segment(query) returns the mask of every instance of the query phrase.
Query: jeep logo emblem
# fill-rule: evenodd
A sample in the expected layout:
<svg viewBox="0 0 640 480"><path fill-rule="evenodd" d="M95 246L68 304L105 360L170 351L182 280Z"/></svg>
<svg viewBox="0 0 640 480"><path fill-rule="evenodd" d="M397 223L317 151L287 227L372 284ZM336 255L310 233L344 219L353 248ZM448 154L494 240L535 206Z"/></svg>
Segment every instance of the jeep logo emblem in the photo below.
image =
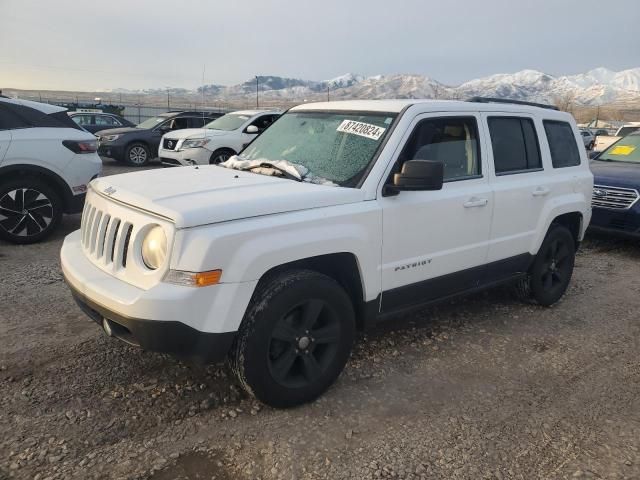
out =
<svg viewBox="0 0 640 480"><path fill-rule="evenodd" d="M110 196L116 192L116 190L113 186L109 186L103 190L103 193Z"/></svg>

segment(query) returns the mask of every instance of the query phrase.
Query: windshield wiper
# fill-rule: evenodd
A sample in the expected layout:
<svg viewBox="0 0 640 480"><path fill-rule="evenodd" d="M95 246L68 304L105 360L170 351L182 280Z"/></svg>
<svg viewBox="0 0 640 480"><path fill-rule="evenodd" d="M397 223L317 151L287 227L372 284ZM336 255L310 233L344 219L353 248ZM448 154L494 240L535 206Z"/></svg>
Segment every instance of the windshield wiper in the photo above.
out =
<svg viewBox="0 0 640 480"><path fill-rule="evenodd" d="M243 169L249 171L258 168L269 168L277 171L283 174L286 178L302 182L304 178L300 174L296 175L292 174L291 172L287 170L277 166L269 162L265 161L257 165L250 166Z"/></svg>

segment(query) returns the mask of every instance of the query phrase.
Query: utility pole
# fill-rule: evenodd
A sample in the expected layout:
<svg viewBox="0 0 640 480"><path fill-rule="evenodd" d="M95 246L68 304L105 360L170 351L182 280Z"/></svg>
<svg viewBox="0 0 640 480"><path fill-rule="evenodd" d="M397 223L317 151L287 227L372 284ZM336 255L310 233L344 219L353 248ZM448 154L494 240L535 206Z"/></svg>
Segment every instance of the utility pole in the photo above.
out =
<svg viewBox="0 0 640 480"><path fill-rule="evenodd" d="M169 89L167 89L167 110L170 111L170 96Z"/></svg>
<svg viewBox="0 0 640 480"><path fill-rule="evenodd" d="M259 77L257 76L255 76L256 80L256 108L259 108Z"/></svg>
<svg viewBox="0 0 640 480"><path fill-rule="evenodd" d="M330 87L331 86L327 85L327 102L331 101L330 100Z"/></svg>

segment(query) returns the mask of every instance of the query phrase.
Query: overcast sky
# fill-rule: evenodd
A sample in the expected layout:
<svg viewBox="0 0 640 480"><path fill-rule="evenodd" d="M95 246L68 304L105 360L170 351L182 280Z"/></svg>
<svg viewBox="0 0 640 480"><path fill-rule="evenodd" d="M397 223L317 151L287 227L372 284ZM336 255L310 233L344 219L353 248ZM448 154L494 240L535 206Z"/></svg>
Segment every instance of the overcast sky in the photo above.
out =
<svg viewBox="0 0 640 480"><path fill-rule="evenodd" d="M74 0L0 0L0 88L89 90L117 88L194 87L202 84L203 68L205 83L236 84L258 75L276 75L315 80L329 79L351 71L365 75L404 73L424 74L451 85L493 73L505 73L530 68L556 75L580 73L599 66L620 70L640 66L640 0L457 0L259 0L112 0L100 1Z"/></svg>

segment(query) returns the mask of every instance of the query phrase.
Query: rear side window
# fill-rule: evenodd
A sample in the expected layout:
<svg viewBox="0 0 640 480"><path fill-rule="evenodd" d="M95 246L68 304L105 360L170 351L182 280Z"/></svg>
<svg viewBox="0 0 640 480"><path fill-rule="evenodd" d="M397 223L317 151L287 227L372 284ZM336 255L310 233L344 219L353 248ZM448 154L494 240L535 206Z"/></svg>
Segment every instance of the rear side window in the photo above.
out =
<svg viewBox="0 0 640 480"><path fill-rule="evenodd" d="M553 167L558 168L577 166L581 164L580 156L573 131L569 123L558 121L544 120L544 126L550 149Z"/></svg>
<svg viewBox="0 0 640 480"><path fill-rule="evenodd" d="M533 121L527 118L513 117L489 117L488 121L491 139L496 174L522 173L528 171L541 169L542 165L539 145Z"/></svg>
<svg viewBox="0 0 640 480"><path fill-rule="evenodd" d="M21 117L13 112L7 109L0 105L0 130L8 130L24 128L29 128L31 124Z"/></svg>

